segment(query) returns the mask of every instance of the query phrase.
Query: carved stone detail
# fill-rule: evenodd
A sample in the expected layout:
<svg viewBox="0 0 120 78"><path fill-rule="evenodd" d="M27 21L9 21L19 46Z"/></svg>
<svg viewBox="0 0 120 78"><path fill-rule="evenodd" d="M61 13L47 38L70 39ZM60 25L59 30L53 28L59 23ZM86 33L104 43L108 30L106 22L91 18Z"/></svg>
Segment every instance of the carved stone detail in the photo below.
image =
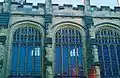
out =
<svg viewBox="0 0 120 78"><path fill-rule="evenodd" d="M53 74L52 66L47 66L47 70L48 74Z"/></svg>
<svg viewBox="0 0 120 78"><path fill-rule="evenodd" d="M6 49L5 48L2 44L1 42L0 44L0 73L1 71L3 66L4 58L4 54Z"/></svg>
<svg viewBox="0 0 120 78"><path fill-rule="evenodd" d="M5 12L9 12L9 7L8 9L9 5L7 2L3 4L3 11Z"/></svg>
<svg viewBox="0 0 120 78"><path fill-rule="evenodd" d="M92 26L90 26L89 32L90 38L95 38L95 36L94 27Z"/></svg>
<svg viewBox="0 0 120 78"><path fill-rule="evenodd" d="M98 50L96 45L92 45L92 49L94 57L94 62L98 62L99 61L98 58Z"/></svg>
<svg viewBox="0 0 120 78"><path fill-rule="evenodd" d="M49 62L53 62L54 58L54 54L52 45L51 44L47 44L46 48L45 46L46 53L46 57ZM46 70L47 74L47 78L53 78L53 71L52 66L47 66L47 72Z"/></svg>
<svg viewBox="0 0 120 78"><path fill-rule="evenodd" d="M49 62L53 62L54 58L54 54L53 49L51 44L49 44L45 47L46 53L46 57Z"/></svg>

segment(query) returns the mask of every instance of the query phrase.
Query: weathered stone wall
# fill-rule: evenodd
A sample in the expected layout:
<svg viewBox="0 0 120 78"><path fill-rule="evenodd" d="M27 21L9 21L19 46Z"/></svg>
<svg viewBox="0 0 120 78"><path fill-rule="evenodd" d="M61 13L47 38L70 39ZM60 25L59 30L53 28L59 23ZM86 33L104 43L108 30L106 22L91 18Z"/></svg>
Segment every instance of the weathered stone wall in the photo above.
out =
<svg viewBox="0 0 120 78"><path fill-rule="evenodd" d="M85 14L84 10L84 6L83 5L79 5L76 7L74 7L71 5L66 4L62 6L60 6L57 4L53 4L52 7L52 23L48 24L48 27L45 29L45 4L41 4L40 2L37 6L33 6L33 4L31 3L25 3L21 4L16 2L12 2L11 4L11 8L9 21L8 26L9 27L5 28L2 26L1 25L0 32L0 36L6 36L7 38L5 42L6 46L6 49L10 49L6 51L7 54L11 54L10 53L11 48L10 50L11 45L10 42L11 42L9 38L13 38L9 36L12 36L10 31L13 30L15 31L13 26L14 26L18 24L18 26L21 24L27 24L28 22L28 26L30 24L34 25L35 24L39 26L42 26L43 30L42 31L47 29L46 33L47 31L46 37L50 37L52 39L52 43L48 44L47 45L45 49L47 53L46 52L46 57L49 62L53 62L51 63L54 64L54 58L51 57L54 56L54 55L55 33L57 29L66 25L67 26L73 26L77 28L81 29L82 33L83 40L84 46L83 45L84 53L88 52L87 51L86 47L86 43L85 39L87 38L85 33L86 31L85 27L86 29L84 18ZM116 7L113 9L109 9L111 8L107 6L103 6L99 8L95 6L91 6L91 10L90 12L91 16L93 19L93 26L87 27L90 29L88 29L91 37L89 38L95 38L95 34L97 27L107 25L111 25L111 27L115 27L119 29L120 29L120 7ZM48 74L47 75L48 78L52 78L54 74L54 66L47 66L47 68L46 69ZM10 67L8 66L3 68L5 69L1 71L5 73L0 73L1 78L7 77L8 74L9 76L10 70L9 72ZM3 13L3 4L4 3L0 2L0 13ZM85 63L86 65L86 59L84 59ZM96 49L94 50L93 48L93 51L97 51ZM3 71L7 69L9 71ZM86 56L87 55L83 56L86 58ZM5 56L6 58L9 56ZM95 46L92 47L95 48ZM5 64L7 64L6 62Z"/></svg>

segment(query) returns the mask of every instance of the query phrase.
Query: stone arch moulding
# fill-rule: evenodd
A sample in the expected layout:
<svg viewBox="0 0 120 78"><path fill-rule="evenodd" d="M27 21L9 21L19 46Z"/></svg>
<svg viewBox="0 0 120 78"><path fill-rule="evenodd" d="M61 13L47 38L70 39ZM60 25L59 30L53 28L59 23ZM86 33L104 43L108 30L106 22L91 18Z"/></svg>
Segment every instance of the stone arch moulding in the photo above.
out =
<svg viewBox="0 0 120 78"><path fill-rule="evenodd" d="M103 22L105 23L101 23L93 26L95 27L95 32L97 32L100 28L105 27L110 27L120 30L120 26L116 24L108 22Z"/></svg>
<svg viewBox="0 0 120 78"><path fill-rule="evenodd" d="M11 65L11 51L12 45L11 47L13 39L14 38L12 38L15 31L21 27L24 27L29 26L35 28L41 32L42 42L42 46L43 44L42 48L44 45L43 41L44 43L44 26L41 24L40 23L29 20L23 20L25 21L20 21L16 22L13 24L9 26L9 33L7 42L8 46L8 50L7 59L6 71L6 75L4 75L8 77L10 74L10 70L9 72Z"/></svg>
<svg viewBox="0 0 120 78"><path fill-rule="evenodd" d="M64 27L62 28L66 27L64 28L69 27L70 27L74 28L78 30L80 30L80 32L82 35L85 34L85 30L84 26L78 23L70 21L63 21L65 22L60 22L56 24L53 25L53 27L52 25L50 29L52 30L53 36L56 36L54 35L60 28ZM53 31L54 31L54 32L53 33Z"/></svg>
<svg viewBox="0 0 120 78"><path fill-rule="evenodd" d="M40 26L43 28L45 28L43 27L45 26L40 23L35 21L29 20L21 20L23 21L18 21L10 25L9 28L11 28L13 26L20 25L18 24L28 23Z"/></svg>

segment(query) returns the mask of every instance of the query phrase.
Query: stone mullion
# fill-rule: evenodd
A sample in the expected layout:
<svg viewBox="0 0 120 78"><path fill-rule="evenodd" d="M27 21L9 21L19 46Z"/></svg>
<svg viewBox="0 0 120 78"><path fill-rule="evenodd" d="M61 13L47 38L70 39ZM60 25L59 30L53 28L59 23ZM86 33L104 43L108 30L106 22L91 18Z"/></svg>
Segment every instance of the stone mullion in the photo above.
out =
<svg viewBox="0 0 120 78"><path fill-rule="evenodd" d="M42 50L42 45L43 47L42 42L42 36L40 32L39 33L39 42L41 42L37 45L41 48L39 50L40 54L39 52L40 56L39 55L40 59L40 68L39 72L40 70L39 74L41 75L41 74L40 71L41 73L42 62L41 64L42 58L41 56L43 56L42 53L43 53Z"/></svg>
<svg viewBox="0 0 120 78"><path fill-rule="evenodd" d="M117 64L118 74L120 74L119 67L119 63L117 53L117 48L116 50L117 45L113 45L114 46L116 59ZM114 38L114 42L117 44L119 44L115 42L117 41L115 41L117 37L115 35L115 30L113 30Z"/></svg>
<svg viewBox="0 0 120 78"><path fill-rule="evenodd" d="M118 72L120 76L120 70L119 72L120 68L120 64L119 60L118 60L120 56L119 57L118 52L116 49L116 53L117 51L117 55L118 65ZM116 45L116 48L117 49L117 46L120 44Z"/></svg>
<svg viewBox="0 0 120 78"><path fill-rule="evenodd" d="M105 67L103 67L105 72L104 73L105 77L106 75L105 64L104 56L105 58L103 50L103 45L101 45L102 52L103 58L102 57L103 61L103 66Z"/></svg>
<svg viewBox="0 0 120 78"><path fill-rule="evenodd" d="M26 37L25 48L25 74L27 74L28 66L28 27L26 27L27 31L26 35L25 33Z"/></svg>
<svg viewBox="0 0 120 78"><path fill-rule="evenodd" d="M74 44L75 48L75 52L76 62L76 74L77 72L76 76L78 76L79 70L79 65L78 56L79 58L78 48L76 40L77 35L76 34L77 31L74 29L75 36L74 34L74 36L75 40L74 38L75 46Z"/></svg>
<svg viewBox="0 0 120 78"><path fill-rule="evenodd" d="M66 29L67 32L65 34L67 38L67 42L68 50L68 74L70 77L70 69L71 65L70 62L71 64L70 53L70 47L69 43L70 45L69 37L68 33L69 35L69 30Z"/></svg>
<svg viewBox="0 0 120 78"><path fill-rule="evenodd" d="M112 59L111 61L112 57L111 56L110 45L107 45L109 54L110 62L110 68L112 76L113 76L112 64Z"/></svg>
<svg viewBox="0 0 120 78"><path fill-rule="evenodd" d="M35 36L38 34L36 33L34 35L32 34L34 39L33 40L32 47L33 45L33 50L32 63L32 72L33 70L32 75L34 78L35 68ZM37 32L38 31L33 31L36 32Z"/></svg>
<svg viewBox="0 0 120 78"><path fill-rule="evenodd" d="M109 34L109 38L110 36L109 41L110 39L110 43L111 44L107 45L109 54L110 62L110 66L112 77L113 75L112 65L112 61L111 58L112 60L111 53L110 46L113 42L112 43L113 37L112 39L113 35L112 37L111 32L112 31L108 30Z"/></svg>
<svg viewBox="0 0 120 78"><path fill-rule="evenodd" d="M21 29L19 30L19 34L18 38L19 38L18 42L18 46L17 51L18 49L17 57L18 55L17 62L17 76L19 74L20 66L20 38L21 32L20 34ZM18 35L18 34L17 33L17 35Z"/></svg>
<svg viewBox="0 0 120 78"><path fill-rule="evenodd" d="M60 32L61 36L61 40L60 49L61 56L60 54L61 58L60 57L61 61L61 67L62 67L61 69L62 77L64 73L63 72L64 68L63 70L64 63L63 65L63 42L62 41L63 37L62 32L62 28Z"/></svg>
<svg viewBox="0 0 120 78"><path fill-rule="evenodd" d="M116 50L117 45L114 46L115 50L116 60L117 64L118 74L120 74L119 67L119 63L117 53L117 48Z"/></svg>
<svg viewBox="0 0 120 78"><path fill-rule="evenodd" d="M119 60L118 56L119 58L119 55L117 55L118 50L117 52L117 47L119 44L119 37L120 35L117 35L117 44L115 48L116 52L117 60L118 65L117 63L118 67L118 72L120 76L120 70L119 72L120 68L120 64L118 58Z"/></svg>

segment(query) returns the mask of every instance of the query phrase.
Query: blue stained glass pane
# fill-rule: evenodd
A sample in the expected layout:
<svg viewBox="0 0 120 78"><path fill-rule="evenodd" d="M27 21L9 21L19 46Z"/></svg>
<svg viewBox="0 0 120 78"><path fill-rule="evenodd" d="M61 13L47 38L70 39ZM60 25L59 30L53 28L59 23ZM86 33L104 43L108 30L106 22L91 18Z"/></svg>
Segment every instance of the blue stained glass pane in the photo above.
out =
<svg viewBox="0 0 120 78"><path fill-rule="evenodd" d="M110 59L109 56L105 56L107 57L104 57L104 61L110 63Z"/></svg>
<svg viewBox="0 0 120 78"><path fill-rule="evenodd" d="M82 46L80 44L78 47L78 60L79 64L78 62L79 74L78 72L79 76L83 76L84 75L83 62L83 57L82 50Z"/></svg>
<svg viewBox="0 0 120 78"><path fill-rule="evenodd" d="M78 55L79 65L82 66L83 64L83 58L82 60L83 56L82 51L82 46L79 45L78 48Z"/></svg>
<svg viewBox="0 0 120 78"><path fill-rule="evenodd" d="M109 53L107 45L103 45L103 48L104 56L109 56Z"/></svg>
<svg viewBox="0 0 120 78"><path fill-rule="evenodd" d="M104 56L102 54L102 50L101 46L98 46L98 55L100 56Z"/></svg>
<svg viewBox="0 0 120 78"><path fill-rule="evenodd" d="M12 57L12 63L11 68L12 66L12 71L16 71L17 69L17 62L18 50L18 45L17 44L13 44L13 48Z"/></svg>
<svg viewBox="0 0 120 78"><path fill-rule="evenodd" d="M120 45L117 45L117 53L119 64L120 66Z"/></svg>
<svg viewBox="0 0 120 78"><path fill-rule="evenodd" d="M38 52L36 57L35 55L34 62L35 60L35 70L36 72L40 72L41 68L40 69L41 65L41 50L39 46L36 47L38 51L36 52ZM35 52L35 49L34 50Z"/></svg>
<svg viewBox="0 0 120 78"><path fill-rule="evenodd" d="M61 58L60 54L61 56L60 51L60 46L58 44L55 49L56 54L55 57L55 65L56 69L55 67L56 74L61 74Z"/></svg>
<svg viewBox="0 0 120 78"><path fill-rule="evenodd" d="M20 72L24 72L25 59L25 45L21 45L20 48L20 65L19 70Z"/></svg>
<svg viewBox="0 0 120 78"><path fill-rule="evenodd" d="M68 53L68 49L67 45L64 45L63 48L63 62L64 74L68 74L68 64L69 60L67 59L69 59L68 55L69 57Z"/></svg>
<svg viewBox="0 0 120 78"><path fill-rule="evenodd" d="M27 60L28 64L27 71L30 72L32 72L32 67L33 69L32 64L33 66L32 61L33 63L32 59L32 55L31 54L33 50L34 52L34 48L31 46L27 46L27 50L29 50L27 52L28 56L27 54L28 58L28 62Z"/></svg>
<svg viewBox="0 0 120 78"><path fill-rule="evenodd" d="M70 59L71 63L71 69L75 68L76 66L76 59L75 54L76 56L75 50L75 46L71 45L70 46L70 57L71 61Z"/></svg>

